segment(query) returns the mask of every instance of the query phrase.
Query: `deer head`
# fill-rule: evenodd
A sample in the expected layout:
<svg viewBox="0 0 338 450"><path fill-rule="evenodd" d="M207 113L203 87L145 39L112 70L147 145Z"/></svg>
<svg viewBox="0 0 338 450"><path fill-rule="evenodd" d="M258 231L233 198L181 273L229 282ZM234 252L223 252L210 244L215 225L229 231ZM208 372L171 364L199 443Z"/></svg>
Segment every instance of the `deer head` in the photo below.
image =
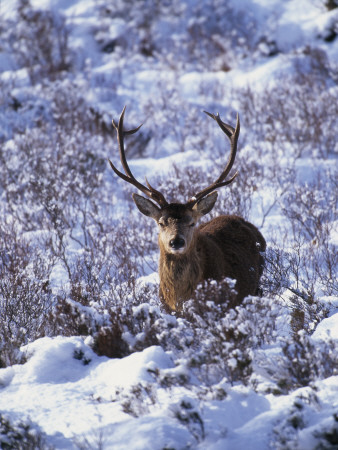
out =
<svg viewBox="0 0 338 450"><path fill-rule="evenodd" d="M235 159L237 148L237 143L240 130L239 116L237 114L237 121L235 129L221 120L219 114L216 115L205 112L209 117L215 120L223 132L226 134L230 141L231 149L229 158L225 168L215 182L196 194L185 203L168 203L162 193L153 188L146 179L146 186L136 180L131 171L126 159L124 147L124 137L135 133L140 129L141 125L134 129L127 131L123 129L124 116L126 107L124 107L117 126L113 120L113 125L117 132L118 143L121 162L125 173L120 172L109 159L109 162L114 172L121 178L134 186L149 198L146 198L137 194L133 194L133 200L141 213L152 218L157 222L159 230L159 240L160 248L168 254L179 255L187 253L193 245L194 239L194 229L199 219L203 216L211 211L215 204L217 199L217 188L231 184L239 173L236 172L230 179L226 180L233 165Z"/></svg>

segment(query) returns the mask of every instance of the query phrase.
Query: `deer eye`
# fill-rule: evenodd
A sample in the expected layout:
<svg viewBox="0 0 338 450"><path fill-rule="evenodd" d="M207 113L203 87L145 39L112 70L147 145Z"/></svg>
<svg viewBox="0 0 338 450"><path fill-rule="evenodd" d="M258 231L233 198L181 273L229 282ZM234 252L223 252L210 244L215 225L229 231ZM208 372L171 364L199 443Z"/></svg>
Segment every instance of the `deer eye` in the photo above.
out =
<svg viewBox="0 0 338 450"><path fill-rule="evenodd" d="M193 227L195 226L195 223L193 222L188 226Z"/></svg>
<svg viewBox="0 0 338 450"><path fill-rule="evenodd" d="M161 228L164 228L165 226L166 225L162 222L158 222L158 223Z"/></svg>

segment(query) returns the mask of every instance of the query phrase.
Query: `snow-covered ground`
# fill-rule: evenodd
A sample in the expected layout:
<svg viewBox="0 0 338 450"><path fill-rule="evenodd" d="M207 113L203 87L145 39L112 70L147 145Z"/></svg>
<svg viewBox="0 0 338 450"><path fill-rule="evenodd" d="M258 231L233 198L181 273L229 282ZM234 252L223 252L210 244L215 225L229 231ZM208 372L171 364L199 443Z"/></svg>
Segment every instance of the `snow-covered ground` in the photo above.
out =
<svg viewBox="0 0 338 450"><path fill-rule="evenodd" d="M313 449L318 442L314 438L315 433L323 433L326 429L332 431L338 400L338 389L336 376L316 382L316 400L312 388L306 387L297 390L288 395L276 396L272 394L264 395L240 384L232 386L224 380L216 387L226 392L224 400L208 398L201 402L196 395L193 388L157 389L155 405L149 397L148 403L140 405L143 410L137 418L131 417L123 412L115 391L126 392L141 383L153 385L154 381L151 372L157 368L163 370L172 369L173 363L169 355L156 345L119 360L99 357L79 338L56 337L39 339L29 347L29 360L26 364L2 369L1 377L2 387L1 400L6 416L16 419L27 416L49 435L48 442L59 448L70 448L88 442L88 448L100 448L100 441L104 448L132 449L165 448L260 449L274 447L272 430L276 434L280 431L289 448ZM74 359L74 351L81 350L91 363L84 365L82 360ZM197 414L190 422L177 418L180 414L188 416L192 413ZM306 423L302 426L293 426L292 420Z"/></svg>
<svg viewBox="0 0 338 450"><path fill-rule="evenodd" d="M1 0L0 5L0 161L1 255L0 327L0 448L113 449L198 449L228 450L298 449L338 449L338 321L337 252L338 8L329 9L322 0L278 0L180 1L167 2L111 0ZM217 215L222 211L240 213L260 228L268 244L262 299L250 298L246 304L221 316L210 303L207 318L188 312L180 318L163 312L158 296L156 227L138 214L129 196L134 190L113 175L106 158L118 161L116 142L110 119L116 119L126 104L126 128L143 125L137 136L126 139L131 169L138 179L147 179L173 199L183 201L220 173L228 143L202 111L218 112L228 122L234 124L237 110L242 120L236 169L241 174L230 189L221 189Z"/></svg>

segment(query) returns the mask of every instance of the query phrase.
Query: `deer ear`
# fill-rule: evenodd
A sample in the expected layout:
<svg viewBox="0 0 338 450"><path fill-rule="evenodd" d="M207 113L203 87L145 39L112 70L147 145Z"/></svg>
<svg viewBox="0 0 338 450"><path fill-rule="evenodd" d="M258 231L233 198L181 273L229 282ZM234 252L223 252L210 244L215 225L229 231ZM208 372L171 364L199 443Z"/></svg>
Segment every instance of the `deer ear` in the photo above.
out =
<svg viewBox="0 0 338 450"><path fill-rule="evenodd" d="M135 194L132 194L133 199L137 207L141 213L152 218L157 221L161 216L161 209L157 206L151 201L139 195L134 193Z"/></svg>
<svg viewBox="0 0 338 450"><path fill-rule="evenodd" d="M201 216L205 215L211 211L214 206L217 199L218 195L217 191L213 191L205 197L200 200L194 205L193 210L197 212Z"/></svg>

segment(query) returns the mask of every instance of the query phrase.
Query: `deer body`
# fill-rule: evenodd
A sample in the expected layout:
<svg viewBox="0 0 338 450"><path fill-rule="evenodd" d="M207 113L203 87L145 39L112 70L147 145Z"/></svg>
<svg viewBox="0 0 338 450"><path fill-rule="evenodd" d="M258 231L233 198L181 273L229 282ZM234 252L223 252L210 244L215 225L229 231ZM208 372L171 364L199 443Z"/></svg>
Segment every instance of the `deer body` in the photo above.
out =
<svg viewBox="0 0 338 450"><path fill-rule="evenodd" d="M160 252L159 266L160 296L168 310L180 310L184 301L192 297L198 284L208 279L221 280L227 277L236 280L237 301L238 305L247 295L257 295L259 291L259 282L265 261L262 255L266 247L265 239L254 225L235 215L223 215L199 226L196 226L201 217L209 213L214 206L218 195L216 189L229 184L234 180L238 173L226 180L234 162L235 158L240 127L238 117L235 129L221 121L218 115L207 114L214 119L230 140L231 150L228 163L218 179L211 185L199 192L186 203L168 203L160 192L156 190L147 182L147 186L143 185L135 179L126 161L123 142L124 136L135 133L139 128L128 131L123 131L124 108L117 126L112 122L118 133L120 156L125 175L121 172L109 161L112 168L119 177L135 186L151 199L146 198L137 194L133 194L133 199L140 212L156 221L159 231L158 239Z"/></svg>
<svg viewBox="0 0 338 450"><path fill-rule="evenodd" d="M174 255L167 252L159 239L160 254L159 267L160 289L160 296L167 306L172 310L180 309L182 302L193 297L197 285L205 280L221 280L226 277L236 280L237 301L238 305L247 295L257 295L260 277L264 266L264 259L262 255L266 247L265 241L259 230L250 223L235 215L223 215L203 224L196 230L189 250L182 255Z"/></svg>

